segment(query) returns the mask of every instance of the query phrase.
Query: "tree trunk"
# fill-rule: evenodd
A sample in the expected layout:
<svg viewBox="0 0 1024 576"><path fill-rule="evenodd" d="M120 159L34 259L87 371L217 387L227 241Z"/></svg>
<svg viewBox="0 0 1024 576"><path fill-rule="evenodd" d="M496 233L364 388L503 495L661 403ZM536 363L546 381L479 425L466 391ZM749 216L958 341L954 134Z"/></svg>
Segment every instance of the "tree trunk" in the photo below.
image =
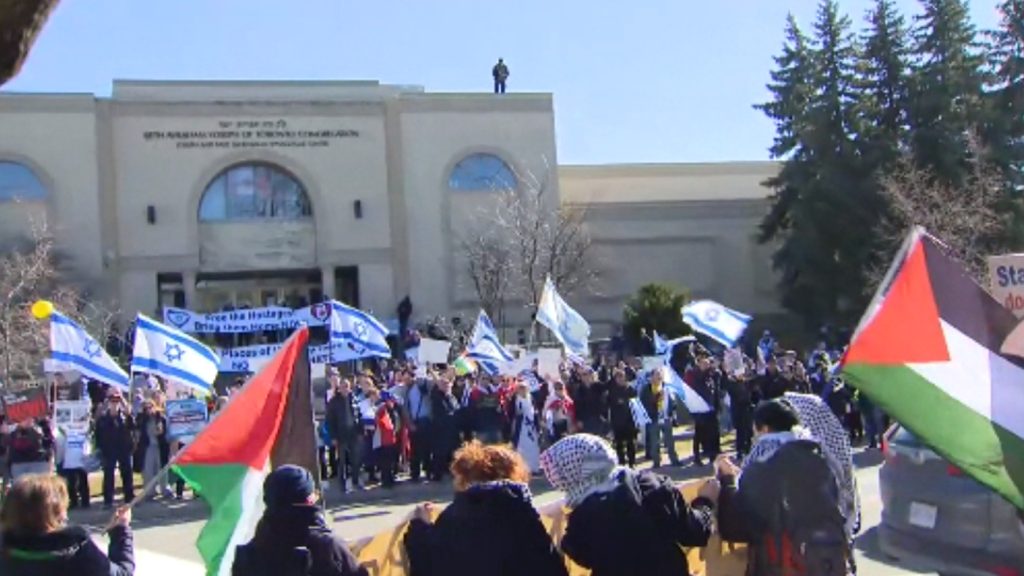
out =
<svg viewBox="0 0 1024 576"><path fill-rule="evenodd" d="M58 4L60 0L0 0L0 87L17 74L27 57L32 46L53 10Z"/></svg>

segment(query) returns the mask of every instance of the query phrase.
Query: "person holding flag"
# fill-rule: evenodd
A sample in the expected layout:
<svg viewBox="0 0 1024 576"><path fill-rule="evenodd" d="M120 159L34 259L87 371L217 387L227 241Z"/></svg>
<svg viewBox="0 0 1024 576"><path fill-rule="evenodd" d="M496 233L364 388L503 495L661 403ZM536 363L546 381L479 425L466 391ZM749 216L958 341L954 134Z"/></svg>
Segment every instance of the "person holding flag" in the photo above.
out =
<svg viewBox="0 0 1024 576"><path fill-rule="evenodd" d="M586 321L577 311L570 307L558 293L552 279L547 277L536 313L536 320L549 329L568 351L583 357L589 356L589 339L591 331L590 325Z"/></svg>

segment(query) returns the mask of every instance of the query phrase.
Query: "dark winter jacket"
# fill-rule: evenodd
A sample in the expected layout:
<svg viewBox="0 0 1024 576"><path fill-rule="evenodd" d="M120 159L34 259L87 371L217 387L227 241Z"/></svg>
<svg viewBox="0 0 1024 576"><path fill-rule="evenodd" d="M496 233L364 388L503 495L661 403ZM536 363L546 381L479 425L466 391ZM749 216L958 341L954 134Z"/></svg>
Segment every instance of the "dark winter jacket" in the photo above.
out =
<svg viewBox="0 0 1024 576"><path fill-rule="evenodd" d="M357 402L354 395L350 393L347 395L335 394L327 404L325 421L331 439L340 443L345 443L354 438L362 435L361 418Z"/></svg>
<svg viewBox="0 0 1024 576"><path fill-rule="evenodd" d="M476 486L456 494L452 504L443 510L433 525L418 519L411 522L404 541L411 567L410 576L477 576L484 574L491 576L567 576L566 564L555 547L528 495L528 491L521 485L510 482Z"/></svg>
<svg viewBox="0 0 1024 576"><path fill-rule="evenodd" d="M112 529L109 533L110 542L107 556L98 548L84 528L73 526L40 536L25 537L5 533L0 551L0 574L16 576L131 576L134 572L133 539L130 528L122 526Z"/></svg>
<svg viewBox="0 0 1024 576"><path fill-rule="evenodd" d="M125 414L111 415L104 412L97 420L95 434L97 447L102 454L104 458L113 458L124 457L132 454L134 442L133 436L134 422L132 416Z"/></svg>
<svg viewBox="0 0 1024 576"><path fill-rule="evenodd" d="M629 386L624 386L613 383L608 386L608 406L611 426L613 431L628 432L636 429L630 405L630 400L637 396L636 390Z"/></svg>
<svg viewBox="0 0 1024 576"><path fill-rule="evenodd" d="M572 397L574 402L576 420L585 424L598 425L606 420L608 407L607 400L608 392L604 384L599 382L593 382L588 385L580 384Z"/></svg>
<svg viewBox="0 0 1024 576"><path fill-rule="evenodd" d="M37 424L27 428L19 426L12 431L8 439L11 464L25 463L46 462L53 456L54 450L53 438L48 429L44 429Z"/></svg>
<svg viewBox="0 0 1024 576"><path fill-rule="evenodd" d="M430 396L433 432L436 437L452 438L454 442L458 432L458 412L460 408L459 400L451 393L446 394L436 387L431 390Z"/></svg>
<svg viewBox="0 0 1024 576"><path fill-rule="evenodd" d="M697 498L689 506L669 478L647 471L634 474L622 473L617 487L607 492L598 492L587 497L570 513L566 531L561 543L562 550L579 565L592 570L592 576L669 576L689 574L688 561L680 546L701 547L706 545L712 530L713 503L705 498Z"/></svg>
<svg viewBox="0 0 1024 576"><path fill-rule="evenodd" d="M268 509L259 522L253 539L247 544L237 547L231 574L237 576L369 576L367 569L360 566L344 542L332 533L319 509L314 506L295 506L287 509Z"/></svg>

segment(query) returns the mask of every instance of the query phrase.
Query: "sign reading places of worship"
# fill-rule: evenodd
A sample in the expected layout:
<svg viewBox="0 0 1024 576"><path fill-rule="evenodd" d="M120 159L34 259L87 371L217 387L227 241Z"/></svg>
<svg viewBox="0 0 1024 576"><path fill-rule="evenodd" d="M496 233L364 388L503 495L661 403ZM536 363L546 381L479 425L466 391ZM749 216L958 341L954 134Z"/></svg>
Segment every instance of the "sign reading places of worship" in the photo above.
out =
<svg viewBox="0 0 1024 576"><path fill-rule="evenodd" d="M261 148L316 148L329 147L333 143L346 138L355 138L360 136L360 131L327 125L304 128L293 128L285 119L263 119L229 120L218 120L210 129L147 130L142 133L143 140L147 142L162 142L173 143L177 149L238 149Z"/></svg>

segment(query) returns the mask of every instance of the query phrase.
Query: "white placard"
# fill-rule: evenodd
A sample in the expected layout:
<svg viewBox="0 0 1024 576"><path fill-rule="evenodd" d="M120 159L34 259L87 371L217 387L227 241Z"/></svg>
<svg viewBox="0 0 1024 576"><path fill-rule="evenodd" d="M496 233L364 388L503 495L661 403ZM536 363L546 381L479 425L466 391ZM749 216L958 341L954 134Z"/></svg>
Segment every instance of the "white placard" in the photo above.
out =
<svg viewBox="0 0 1024 576"><path fill-rule="evenodd" d="M650 356L642 358L642 368L645 373L657 368L661 367L664 363L664 358L659 356Z"/></svg>
<svg viewBox="0 0 1024 576"><path fill-rule="evenodd" d="M73 433L85 434L89 431L92 408L91 402L87 399L78 401L56 401L54 404L54 424L59 427L65 430L69 435Z"/></svg>
<svg viewBox="0 0 1024 576"><path fill-rule="evenodd" d="M560 378L560 372L559 368L562 358L562 350L559 348L539 348L536 353L536 358L538 362L538 372L540 376L547 378Z"/></svg>
<svg viewBox="0 0 1024 576"><path fill-rule="evenodd" d="M418 353L418 360L421 365L425 365L429 363L438 364L447 363L451 346L450 342L446 341L421 338Z"/></svg>
<svg viewBox="0 0 1024 576"><path fill-rule="evenodd" d="M517 376L524 371L531 369L533 365L533 361L537 356L534 354L529 354L510 362L502 363L499 367L500 374L508 376Z"/></svg>
<svg viewBox="0 0 1024 576"><path fill-rule="evenodd" d="M1010 310L1019 318L1024 317L1024 254L991 255L988 259L988 266L990 286L990 291L993 297Z"/></svg>

